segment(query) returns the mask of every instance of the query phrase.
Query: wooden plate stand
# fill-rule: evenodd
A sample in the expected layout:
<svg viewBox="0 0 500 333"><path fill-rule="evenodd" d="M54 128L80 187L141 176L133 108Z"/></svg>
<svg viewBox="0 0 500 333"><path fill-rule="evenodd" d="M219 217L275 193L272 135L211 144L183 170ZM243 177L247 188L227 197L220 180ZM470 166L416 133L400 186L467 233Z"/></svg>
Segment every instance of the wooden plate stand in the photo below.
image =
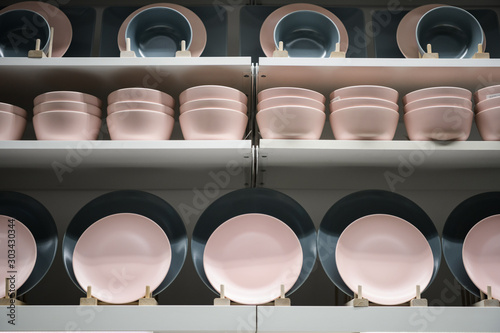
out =
<svg viewBox="0 0 500 333"><path fill-rule="evenodd" d="M30 50L28 53L28 58L51 58L52 56L53 43L54 29L53 27L50 27L50 31L49 44L48 52L46 55L44 51L40 49L41 43L40 39L36 39L36 41L35 50Z"/></svg>
<svg viewBox="0 0 500 333"><path fill-rule="evenodd" d="M266 306L289 306L291 305L291 301L290 299L285 297L285 289L284 284L280 285L280 297L275 300L271 302L259 305ZM220 287L220 297L214 299L214 306L221 306L240 305L244 305L242 304L230 301L229 299L225 297L225 286L222 284Z"/></svg>
<svg viewBox="0 0 500 333"><path fill-rule="evenodd" d="M480 291L480 295L481 299L480 301L474 304L474 306L479 307L499 307L500 305L500 304L499 300L495 299L492 298L492 290L491 286L487 286L487 292L486 296L482 291Z"/></svg>
<svg viewBox="0 0 500 333"><path fill-rule="evenodd" d="M25 305L25 303L17 299L17 290L12 291L14 292L9 293L9 291L11 291L9 287L10 283L10 279L9 278L5 278L5 296L1 298L0 299L0 306L8 306L12 304L16 306L21 305Z"/></svg>
<svg viewBox="0 0 500 333"><path fill-rule="evenodd" d="M345 304L347 306L360 307L377 306L377 304L370 303L367 299L362 297L362 287L361 284L358 288L358 292L354 294L354 298L350 301ZM403 305L408 305L412 307L427 307L428 303L427 299L421 298L421 294L420 285L416 285L416 297Z"/></svg>
<svg viewBox="0 0 500 333"><path fill-rule="evenodd" d="M145 291L145 296L137 301L124 304L118 304L121 305L129 305L150 306L154 306L159 304L156 299L152 297L150 286L146 286ZM83 306L111 305L118 305L116 304L108 303L100 301L96 298L92 297L92 287L88 285L87 290L87 296L80 299L80 305Z"/></svg>

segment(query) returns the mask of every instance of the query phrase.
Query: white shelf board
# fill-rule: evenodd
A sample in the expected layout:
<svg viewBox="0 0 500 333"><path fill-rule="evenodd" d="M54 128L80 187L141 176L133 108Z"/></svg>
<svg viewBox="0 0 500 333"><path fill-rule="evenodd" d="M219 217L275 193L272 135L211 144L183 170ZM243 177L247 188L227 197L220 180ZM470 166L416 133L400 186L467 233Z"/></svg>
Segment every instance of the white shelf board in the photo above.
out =
<svg viewBox="0 0 500 333"><path fill-rule="evenodd" d="M305 306L294 306L290 307L258 307L257 314L259 319L257 329L258 333L276 333L281 332L302 333L357 332L498 332L500 328L500 308L452 307L432 307L422 308L400 307L374 307L358 308L343 306L331 307Z"/></svg>

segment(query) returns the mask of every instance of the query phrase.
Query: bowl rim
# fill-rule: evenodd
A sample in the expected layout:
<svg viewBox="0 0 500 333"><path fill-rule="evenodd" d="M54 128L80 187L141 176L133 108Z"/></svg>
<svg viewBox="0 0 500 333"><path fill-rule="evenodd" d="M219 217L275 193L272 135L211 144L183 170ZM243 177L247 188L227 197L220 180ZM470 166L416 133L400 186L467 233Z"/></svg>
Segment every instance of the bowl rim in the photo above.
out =
<svg viewBox="0 0 500 333"><path fill-rule="evenodd" d="M305 112L303 111L315 113L316 112L323 114L325 114L325 111L313 107L294 105L290 105L286 106L277 106L264 109L261 110L257 112L257 115L263 113L269 113L276 110L277 109L281 109L286 108L284 109L301 110L298 112Z"/></svg>
<svg viewBox="0 0 500 333"><path fill-rule="evenodd" d="M195 109L183 112L184 113L180 114L179 118L185 115L190 113L209 112L214 112L212 111L221 112L225 112L242 115L243 116L247 118L248 118L248 115L244 113L237 110L225 108L197 108L199 109Z"/></svg>
<svg viewBox="0 0 500 333"><path fill-rule="evenodd" d="M295 100L306 100L314 104L316 103L323 106L323 108L326 108L324 103L321 102L316 99L311 98L307 97L295 96L277 96L273 97L267 98L257 103L257 110L261 110L260 106L263 102L281 99L285 99L290 100L290 99ZM291 105L295 105L293 104L288 104Z"/></svg>
<svg viewBox="0 0 500 333"><path fill-rule="evenodd" d="M39 113L34 115L33 118L34 119L37 117L41 115L54 114L71 115L75 115L76 113L76 116L85 115L93 117L101 121L101 118L96 116L92 114L87 112L77 111L64 111L61 110L57 111L48 111Z"/></svg>
<svg viewBox="0 0 500 333"><path fill-rule="evenodd" d="M470 96L471 99L473 93L469 90L465 88L452 86L436 86L432 87L428 87L415 90L410 92L403 96L403 104L406 105L416 100L411 100L413 101L407 102L409 96L410 98L416 94L425 92L430 91L445 89L447 89L459 91L466 93ZM423 97L426 98L431 98L429 97ZM423 98L418 98L417 100ZM443 96L444 98L444 95L440 95Z"/></svg>
<svg viewBox="0 0 500 333"><path fill-rule="evenodd" d="M15 114L24 118L27 118L27 112L25 109L15 105L8 103L4 102L0 102L0 111L11 113ZM11 111L7 111L7 109L11 109Z"/></svg>
<svg viewBox="0 0 500 333"><path fill-rule="evenodd" d="M109 114L108 114L106 118L110 117L114 117L118 114L119 115L125 113L150 113L154 114L165 115L174 118L172 115L164 112L157 111L151 110L147 110L136 109L132 110L128 110L116 111Z"/></svg>
<svg viewBox="0 0 500 333"><path fill-rule="evenodd" d="M431 109L448 109L450 108L454 109L458 109L461 111L466 112L470 112L473 114L474 114L473 110L467 108L456 106L444 105L440 105L442 106L430 106L416 109L405 113L404 116L411 114L417 111L427 111Z"/></svg>
<svg viewBox="0 0 500 333"><path fill-rule="evenodd" d="M342 111L346 112L347 111L351 111L354 109L368 108L373 110L372 111L378 110L376 111L389 111L393 113L398 115L400 114L399 111L394 110L390 108L378 106L373 106L367 105L369 106L360 106L348 107L335 110L330 113L330 115L331 115L337 112Z"/></svg>
<svg viewBox="0 0 500 333"><path fill-rule="evenodd" d="M259 103L267 99L279 97L290 97L290 95L284 95L269 97L262 99L261 97L263 93L267 92L283 90L289 90L304 91L309 92L318 97L318 99L316 98L310 98L312 99L319 100L317 101L322 100L322 103L325 103L326 99L326 97L321 93L317 91L310 89L298 87L271 87L273 88L268 88L260 91L257 95L257 100ZM296 95L295 95L297 97L301 97ZM311 97L306 97L309 98Z"/></svg>
<svg viewBox="0 0 500 333"><path fill-rule="evenodd" d="M97 97L93 95L81 92L73 91L68 91L49 91L38 95L34 98L33 103L35 105L51 101L63 101L61 100L52 100L50 95L65 94L84 97L82 98L84 99L91 100L94 102L86 102L86 103L94 105L98 107L102 107L102 101ZM63 100L68 102L68 99ZM46 99L46 97L48 98L50 99ZM77 101L80 102L82 101Z"/></svg>
<svg viewBox="0 0 500 333"><path fill-rule="evenodd" d="M136 102L134 101L141 102L139 101L146 102L151 102L146 100L123 99L119 99L118 95L125 93L128 91L142 91L150 93L167 99L171 103L175 105L175 99L169 94L165 92L155 89L150 88L134 87L129 87L127 88L123 88L115 90L108 94L107 99L108 105L117 103L122 102ZM116 101L110 101L114 99Z"/></svg>

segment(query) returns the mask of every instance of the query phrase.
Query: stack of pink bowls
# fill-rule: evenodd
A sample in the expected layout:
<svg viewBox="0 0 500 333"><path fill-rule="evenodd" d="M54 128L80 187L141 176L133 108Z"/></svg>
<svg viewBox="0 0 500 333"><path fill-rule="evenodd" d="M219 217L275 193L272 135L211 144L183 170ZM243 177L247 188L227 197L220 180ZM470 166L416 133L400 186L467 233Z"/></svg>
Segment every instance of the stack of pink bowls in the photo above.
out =
<svg viewBox="0 0 500 333"><path fill-rule="evenodd" d="M432 87L418 90L411 92L404 96L403 100L404 108L404 120L408 136L410 140L424 141L435 140L453 140L464 141L469 137L474 116L471 99L472 93L467 89L456 87Z"/></svg>
<svg viewBox="0 0 500 333"><path fill-rule="evenodd" d="M396 131L399 118L399 109L397 104L398 98L398 92L394 89L382 86L368 85L360 85L341 88L334 91L330 94L330 124L335 138L341 140L392 140Z"/></svg>
<svg viewBox="0 0 500 333"><path fill-rule="evenodd" d="M111 140L166 140L170 139L174 125L174 112L175 100L169 95L163 92L157 90L145 88L124 88L113 92L108 96L107 119L106 119Z"/></svg>
<svg viewBox="0 0 500 333"><path fill-rule="evenodd" d="M497 85L484 88L477 91L474 95L474 99L476 103L475 109L476 115L476 124L483 140L492 141L496 141L500 140L500 85Z"/></svg>
<svg viewBox="0 0 500 333"><path fill-rule="evenodd" d="M321 94L315 91L307 89L292 87L277 87L261 91L258 95L257 115L256 117L260 133L263 139L303 139L316 140L320 138L322 133L326 118L325 111L325 97Z"/></svg>
<svg viewBox="0 0 500 333"><path fill-rule="evenodd" d="M55 91L42 94L34 98L33 121L36 136L38 140L94 140L98 137L101 126L101 110L102 102L96 97L85 93L70 91Z"/></svg>
<svg viewBox="0 0 500 333"><path fill-rule="evenodd" d="M181 128L183 135L186 140L240 140L244 137L248 121L247 112L247 96L239 90L230 87L213 85L203 85L190 88L182 92L179 97L180 105L180 115L179 119Z"/></svg>
<svg viewBox="0 0 500 333"><path fill-rule="evenodd" d="M17 140L21 139L25 130L27 113L24 109L10 104L4 103L0 103L0 140Z"/></svg>

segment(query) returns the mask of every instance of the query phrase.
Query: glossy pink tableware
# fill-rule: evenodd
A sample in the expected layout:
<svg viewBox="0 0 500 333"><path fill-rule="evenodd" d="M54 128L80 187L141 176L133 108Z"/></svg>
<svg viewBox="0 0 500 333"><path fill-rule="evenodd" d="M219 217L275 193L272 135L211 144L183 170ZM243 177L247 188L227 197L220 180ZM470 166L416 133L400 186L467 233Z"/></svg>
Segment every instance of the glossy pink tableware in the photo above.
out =
<svg viewBox="0 0 500 333"><path fill-rule="evenodd" d="M472 110L458 107L438 106L418 109L404 114L404 121L409 139L411 140L422 141L436 140L441 141L465 141L469 137L472 125L474 114Z"/></svg>
<svg viewBox="0 0 500 333"><path fill-rule="evenodd" d="M24 133L26 127L26 123L27 123L26 119L16 114L8 112L0 111L0 140L20 140Z"/></svg>
<svg viewBox="0 0 500 333"><path fill-rule="evenodd" d="M493 85L495 86L490 86L480 89L474 93L474 99L476 103L482 102L481 101L500 96L500 85Z"/></svg>
<svg viewBox="0 0 500 333"><path fill-rule="evenodd" d="M471 228L464 240L462 254L465 270L470 278L474 283L483 293L487 294L487 287L491 285L492 297L500 300L500 215L492 215L480 221Z"/></svg>
<svg viewBox="0 0 500 333"><path fill-rule="evenodd" d="M110 137L113 140L169 140L171 136L175 122L173 117L165 113L161 112L142 110L132 110L128 111L120 111L109 114L106 120L109 131Z"/></svg>
<svg viewBox="0 0 500 333"><path fill-rule="evenodd" d="M387 108L391 109L397 112L399 111L399 107L396 103L389 101L385 99L364 97L357 98L350 98L340 99L334 100L330 102L330 111L333 112L345 108L354 107L371 106L375 106Z"/></svg>
<svg viewBox="0 0 500 333"><path fill-rule="evenodd" d="M189 140L241 140L244 136L248 121L248 116L241 112L229 109L206 108L204 109L197 109L185 112L180 115L179 120L184 139Z"/></svg>
<svg viewBox="0 0 500 333"><path fill-rule="evenodd" d="M247 115L247 106L239 101L227 99L217 99L204 99L194 100L186 102L180 106L180 112L181 114L185 112L197 109L206 108L230 109L241 112Z"/></svg>
<svg viewBox="0 0 500 333"><path fill-rule="evenodd" d="M326 100L325 96L318 92L309 89L294 87L274 87L276 88L271 88L263 90L258 93L257 97L259 103L263 101L271 98L282 97L301 97L313 99L323 104L324 104Z"/></svg>
<svg viewBox="0 0 500 333"><path fill-rule="evenodd" d="M0 244L2 248L0 252L0 270L2 273L2 277L0 280L0 297L5 297L5 278L10 276L12 271L16 272L14 281L8 281L14 283L16 291L24 284L29 277L35 265L37 256L37 251L35 239L30 231L22 222L15 220L11 224L12 218L4 215L0 215ZM13 249L13 252L8 251Z"/></svg>
<svg viewBox="0 0 500 333"><path fill-rule="evenodd" d="M383 86L371 85L359 85L355 86L350 86L338 89L332 92L329 97L331 101L338 99L353 98L373 98L384 99L389 101L393 103L397 103L399 94L396 90L388 87Z"/></svg>
<svg viewBox="0 0 500 333"><path fill-rule="evenodd" d="M477 113L475 117L476 124L480 134L483 140L488 141L500 141L500 105L499 107L493 108Z"/></svg>
<svg viewBox="0 0 500 333"><path fill-rule="evenodd" d="M259 111L270 108L279 107L292 106L296 106L301 107L301 106L313 108L317 109L324 112L325 110L325 105L317 100L304 97L300 97L288 96L286 97L281 97L269 98L262 101L257 105L257 110Z"/></svg>
<svg viewBox="0 0 500 333"><path fill-rule="evenodd" d="M144 102L149 102L162 104L174 109L175 103L174 98L168 94L154 89L135 87L131 88L125 88L114 91L108 95L108 105L119 102L127 101Z"/></svg>
<svg viewBox="0 0 500 333"><path fill-rule="evenodd" d="M5 103L0 102L0 111L5 112L12 113L22 117L25 118L27 117L27 113L26 110L11 104Z"/></svg>
<svg viewBox="0 0 500 333"><path fill-rule="evenodd" d="M225 297L242 304L262 304L272 301L280 296L281 285L284 285L286 293L297 280L302 269L303 257L302 249L299 240L291 228L281 221L271 216L263 214L244 214L229 219L217 228L208 239L203 253L203 266L208 280L215 289L220 293L220 286L224 285Z"/></svg>
<svg viewBox="0 0 500 333"><path fill-rule="evenodd" d="M478 113L479 113L486 110L498 107L500 107L500 95L497 97L490 98L480 101L482 102L477 103L475 107L475 112Z"/></svg>
<svg viewBox="0 0 500 333"><path fill-rule="evenodd" d="M107 110L108 115L116 112L129 111L152 111L164 113L169 115L173 117L174 115L174 110L170 107L166 106L166 105L154 102L125 101L116 102L108 105Z"/></svg>
<svg viewBox="0 0 500 333"><path fill-rule="evenodd" d="M405 105L418 100L423 99L438 97L457 97L466 99L471 101L472 95L471 91L463 88L457 87L437 86L439 87L433 87L425 88L413 91L409 93L403 97L403 103Z"/></svg>
<svg viewBox="0 0 500 333"><path fill-rule="evenodd" d="M459 97L434 97L430 98L426 98L417 100L407 104L404 107L404 113L410 112L414 110L427 107L440 106L446 106L468 108L466 109L472 110L472 100Z"/></svg>
<svg viewBox="0 0 500 333"><path fill-rule="evenodd" d="M102 107L102 101L98 98L92 95L84 93L72 91L52 91L37 96L34 100L34 104L35 106L42 103L46 102L63 101L70 101L87 103L100 108Z"/></svg>
<svg viewBox="0 0 500 333"><path fill-rule="evenodd" d="M341 233L336 247L335 258L341 278L352 291L357 292L358 286L362 286L363 297L375 303L385 305L397 305L408 301L416 296L416 288L418 284L423 291L429 284L433 273L434 263L432 251L426 239L418 229L407 221L393 215L375 214L365 216L354 221Z"/></svg>
<svg viewBox="0 0 500 333"><path fill-rule="evenodd" d="M196 86L185 90L180 94L179 99L181 105L189 101L205 99L211 99L215 98L220 99L229 99L233 100L238 101L246 105L248 100L247 96L242 92L236 89L229 87L225 86L213 85L204 85L200 86Z"/></svg>
<svg viewBox="0 0 500 333"><path fill-rule="evenodd" d="M330 124L334 135L337 140L392 140L396 131L399 118L399 113L391 109L387 108L371 106L365 106L361 107L351 107L332 112L330 115Z"/></svg>
<svg viewBox="0 0 500 333"><path fill-rule="evenodd" d="M318 140L321 136L324 126L326 118L325 112L317 109L303 106L284 106L265 109L258 112L256 116L259 131L263 139L295 139Z"/></svg>
<svg viewBox="0 0 500 333"><path fill-rule="evenodd" d="M107 216L97 221L87 228L77 241L73 255L73 268L77 281L84 290L91 286L93 296L102 301L115 304L121 304L135 301L144 296L148 285L152 291L158 287L165 277L169 269L171 261L171 248L169 240L164 231L153 221L141 215L129 213L121 213Z"/></svg>
<svg viewBox="0 0 500 333"><path fill-rule="evenodd" d="M38 104L34 106L33 111L34 115L45 112L50 111L68 111L88 113L95 116L100 118L102 115L102 111L99 107L89 104L83 102L69 101L48 101L50 102L45 102Z"/></svg>
<svg viewBox="0 0 500 333"><path fill-rule="evenodd" d="M33 123L36 136L38 140L96 140L99 134L101 126L101 119L88 113L69 111L48 111L35 115L33 118Z"/></svg>

